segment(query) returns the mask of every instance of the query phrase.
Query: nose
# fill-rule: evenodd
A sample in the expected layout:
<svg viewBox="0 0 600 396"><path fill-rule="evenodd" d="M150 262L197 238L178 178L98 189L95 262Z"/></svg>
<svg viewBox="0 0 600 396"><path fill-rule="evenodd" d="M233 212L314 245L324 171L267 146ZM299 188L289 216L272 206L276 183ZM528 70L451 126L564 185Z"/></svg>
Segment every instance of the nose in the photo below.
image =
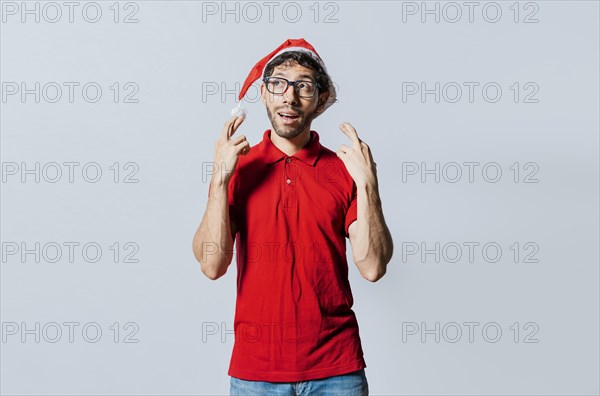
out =
<svg viewBox="0 0 600 396"><path fill-rule="evenodd" d="M284 103L297 103L298 97L295 89L295 85L289 84L286 90L283 95ZM291 94L290 92L291 89Z"/></svg>

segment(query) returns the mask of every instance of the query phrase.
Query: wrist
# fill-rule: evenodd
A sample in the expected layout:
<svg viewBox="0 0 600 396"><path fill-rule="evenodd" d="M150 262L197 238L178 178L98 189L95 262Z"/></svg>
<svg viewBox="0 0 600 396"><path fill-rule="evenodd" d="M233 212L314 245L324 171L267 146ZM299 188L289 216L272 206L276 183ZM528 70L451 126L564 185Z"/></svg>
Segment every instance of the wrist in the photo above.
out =
<svg viewBox="0 0 600 396"><path fill-rule="evenodd" d="M376 177L370 177L363 180L356 181L357 189L361 190L370 191L377 191L378 189L378 182Z"/></svg>
<svg viewBox="0 0 600 396"><path fill-rule="evenodd" d="M224 193L228 192L228 187L230 178L224 178L221 174L217 173L211 178L210 185L209 189L210 187L211 194Z"/></svg>

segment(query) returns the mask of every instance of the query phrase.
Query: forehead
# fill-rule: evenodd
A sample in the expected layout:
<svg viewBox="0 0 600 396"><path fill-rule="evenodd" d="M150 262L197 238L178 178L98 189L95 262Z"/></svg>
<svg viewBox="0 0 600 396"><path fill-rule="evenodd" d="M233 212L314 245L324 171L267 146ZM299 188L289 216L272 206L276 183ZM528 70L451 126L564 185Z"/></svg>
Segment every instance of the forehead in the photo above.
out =
<svg viewBox="0 0 600 396"><path fill-rule="evenodd" d="M278 76L291 79L306 78L314 80L315 74L313 70L309 68L300 65L294 62L287 62L275 67L273 70L272 76Z"/></svg>

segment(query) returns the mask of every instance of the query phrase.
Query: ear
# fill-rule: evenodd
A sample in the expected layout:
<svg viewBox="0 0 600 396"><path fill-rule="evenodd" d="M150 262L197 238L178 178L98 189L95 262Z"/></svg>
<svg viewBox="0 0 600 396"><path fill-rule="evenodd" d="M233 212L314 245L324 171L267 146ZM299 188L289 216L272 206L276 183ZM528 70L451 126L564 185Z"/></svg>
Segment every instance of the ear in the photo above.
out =
<svg viewBox="0 0 600 396"><path fill-rule="evenodd" d="M261 100L266 106L266 96L265 98L266 92L266 88L264 82L260 84L261 96Z"/></svg>
<svg viewBox="0 0 600 396"><path fill-rule="evenodd" d="M320 113L324 111L324 106L326 103L328 99L330 94L329 91L326 91L321 93L320 92L317 107L317 112Z"/></svg>

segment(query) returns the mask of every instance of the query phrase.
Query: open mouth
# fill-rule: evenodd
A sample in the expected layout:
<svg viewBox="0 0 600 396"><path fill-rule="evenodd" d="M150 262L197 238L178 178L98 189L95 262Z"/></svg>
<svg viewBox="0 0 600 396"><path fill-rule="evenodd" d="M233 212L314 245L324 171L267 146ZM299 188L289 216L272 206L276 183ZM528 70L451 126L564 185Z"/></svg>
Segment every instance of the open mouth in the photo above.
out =
<svg viewBox="0 0 600 396"><path fill-rule="evenodd" d="M284 121L288 122L292 122L300 117L299 116L299 115L289 112L279 112L278 114Z"/></svg>

